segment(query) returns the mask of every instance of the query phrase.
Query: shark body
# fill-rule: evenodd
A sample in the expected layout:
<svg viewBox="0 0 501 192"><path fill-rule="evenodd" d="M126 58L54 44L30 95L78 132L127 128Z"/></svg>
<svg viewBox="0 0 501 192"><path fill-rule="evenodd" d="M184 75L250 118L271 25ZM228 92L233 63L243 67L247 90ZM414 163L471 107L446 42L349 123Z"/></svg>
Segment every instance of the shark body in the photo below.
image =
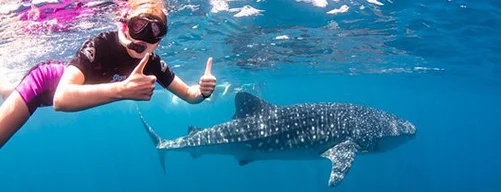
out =
<svg viewBox="0 0 501 192"><path fill-rule="evenodd" d="M241 166L252 162L262 160L275 160L328 159L333 163L328 183L331 187L339 185L350 169L355 157L358 152L376 152L385 151L398 146L415 136L416 129L413 124L394 115L377 109L357 105L340 103L309 103L286 106L280 106L274 105L246 92L238 92L235 98L236 112L232 120L206 129L200 129L190 126L189 135L171 140L166 140L157 135L141 116L144 125L160 153L162 164L165 151L170 150L190 152L194 158L207 154L219 154L235 156Z"/></svg>

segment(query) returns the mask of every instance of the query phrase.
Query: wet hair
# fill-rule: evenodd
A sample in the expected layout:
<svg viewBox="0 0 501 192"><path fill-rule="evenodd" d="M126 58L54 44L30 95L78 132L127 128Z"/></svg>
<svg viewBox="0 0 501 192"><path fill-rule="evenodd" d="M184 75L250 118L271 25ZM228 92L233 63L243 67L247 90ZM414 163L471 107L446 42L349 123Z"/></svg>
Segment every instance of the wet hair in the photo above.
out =
<svg viewBox="0 0 501 192"><path fill-rule="evenodd" d="M163 0L129 0L127 3L127 7L129 8L128 15L128 17L135 16L140 14L143 13L150 14L159 17L164 24L167 24L167 11L164 9L166 8L165 4Z"/></svg>

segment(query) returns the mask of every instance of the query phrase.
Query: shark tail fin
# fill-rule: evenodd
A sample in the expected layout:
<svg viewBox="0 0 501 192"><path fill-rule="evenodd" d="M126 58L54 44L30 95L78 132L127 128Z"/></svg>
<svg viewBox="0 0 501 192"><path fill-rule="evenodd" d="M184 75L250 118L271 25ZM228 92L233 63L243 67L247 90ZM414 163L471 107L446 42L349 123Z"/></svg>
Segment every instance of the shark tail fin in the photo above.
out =
<svg viewBox="0 0 501 192"><path fill-rule="evenodd" d="M158 154L160 163L164 173L166 172L165 163L165 154L166 150L163 150L159 148L160 145L164 140L148 125L143 116L137 107L136 108L136 109L141 120L143 124L143 125L151 139L154 144Z"/></svg>

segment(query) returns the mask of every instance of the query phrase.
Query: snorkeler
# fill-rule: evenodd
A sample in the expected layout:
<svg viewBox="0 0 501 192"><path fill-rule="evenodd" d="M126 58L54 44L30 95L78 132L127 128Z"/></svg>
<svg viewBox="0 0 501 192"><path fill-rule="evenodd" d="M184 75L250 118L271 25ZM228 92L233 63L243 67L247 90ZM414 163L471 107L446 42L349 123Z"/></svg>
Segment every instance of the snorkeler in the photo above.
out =
<svg viewBox="0 0 501 192"><path fill-rule="evenodd" d="M50 61L38 64L32 68L10 94L0 107L0 149L40 106L53 106L56 111L78 111L121 100L150 100L153 93L155 81L188 103L196 104L211 96L216 84L216 78L211 74L212 58L208 59L205 72L197 85L189 86L176 76L168 66L154 51L158 46L160 41L167 32L167 14L164 10L165 6L163 0L129 0L118 24L118 31L103 32L85 41L77 53L68 64L62 62ZM7 88L3 87L1 95L11 91Z"/></svg>

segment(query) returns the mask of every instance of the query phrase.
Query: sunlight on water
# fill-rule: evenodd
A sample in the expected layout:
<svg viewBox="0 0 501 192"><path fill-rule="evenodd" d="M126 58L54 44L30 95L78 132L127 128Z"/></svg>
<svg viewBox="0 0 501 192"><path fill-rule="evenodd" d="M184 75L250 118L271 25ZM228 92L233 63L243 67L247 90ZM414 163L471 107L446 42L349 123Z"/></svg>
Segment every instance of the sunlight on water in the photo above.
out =
<svg viewBox="0 0 501 192"><path fill-rule="evenodd" d="M452 56L462 53L461 46L451 49L445 49L447 43L459 43L460 39L447 37L443 43L430 41L420 41L420 39L434 39L440 34L440 27L448 24L432 17L426 18L419 16L419 10L425 8L426 4L370 0L349 1L339 0L334 1L314 0L288 1L264 1L195 0L191 1L170 1L170 31L166 39L160 45L159 54L172 65L187 74L197 73L199 66L190 63L203 63L206 58L199 57L200 53L213 56L221 70L237 73L241 70L272 70L276 74L301 75L305 70L310 73L352 74L430 73L435 74L448 73L449 74L476 73L460 66L448 66L438 62L435 58L447 55L451 62L461 62ZM2 24L0 30L1 39L0 46L0 58L3 62L0 67L12 82L17 82L25 71L38 62L48 59L69 60L76 50L85 39L98 32L115 29L114 23L116 18L114 11L119 1L84 1L82 15L63 23L54 20L46 21L17 21L21 14L33 7L28 3L18 3L11 1L0 5ZM444 4L445 8L468 9L464 3L453 1ZM295 73L285 70L290 65L306 65L301 72ZM40 7L56 3L56 1L33 1L34 6ZM237 84L246 77L233 77L227 81L233 81ZM498 74L500 70L494 69L487 73ZM485 60L492 63L496 59L487 57ZM433 47L445 47L440 50L433 51ZM274 7L287 7L287 9L275 10ZM441 33L456 33L445 31ZM455 21L451 17L449 22ZM425 12L421 14L434 14Z"/></svg>
<svg viewBox="0 0 501 192"><path fill-rule="evenodd" d="M409 119L419 130L414 141L407 146L387 153L361 157L353 165L353 169L337 191L407 191L411 192L434 191L501 191L498 176L500 157L497 153L501 107L501 66L501 5L499 1L435 0L396 1L392 0L169 0L169 33L161 42L157 52L173 71L188 84L196 84L203 73L208 57L214 57L213 73L217 78L217 89L210 98L198 105L189 104L158 85L150 102L120 101L74 113L56 112L50 107L39 108L26 124L0 152L0 191L227 191L231 192L280 191L300 192L309 191L327 192L333 189L325 187L331 162L276 161L251 163L240 167L234 158L205 157L195 160L188 154L170 153L166 155L167 172L162 170L158 155L137 114L136 106L161 136L169 139L186 135L189 126L208 127L231 120L236 111L234 95L240 91L251 92L279 106L311 102L342 102L373 106ZM15 85L33 65L49 59L69 61L87 38L104 31L116 30L117 9L124 0L39 0L31 1L9 0L0 2L0 82L5 79Z"/></svg>
<svg viewBox="0 0 501 192"><path fill-rule="evenodd" d="M202 60L193 53L202 51L215 56L221 66L235 66L254 70L277 69L289 64L306 64L314 71L357 74L362 73L374 73L411 72L418 68L433 71L436 67L429 67L422 58L410 55L404 51L385 44L396 39L393 33L397 32L393 15L384 15L379 8L384 5L376 1L336 1L328 3L321 1L277 2L293 6L282 15L273 19L281 12L267 9L275 3L260 1L253 2L212 0L207 3L203 1L192 1L185 3L175 1L171 3L171 31L167 39L162 42L161 49L169 50L159 53L167 60L192 62ZM16 21L15 13L30 8L27 3L16 8L11 4L2 5L2 10L11 10L1 17L12 19L7 22L10 27L2 32L3 39L15 39L15 41L3 40L1 45L5 53L10 52L14 57L4 54L0 55L3 61L2 68L18 72L12 74L17 81L20 75L19 71L24 71L35 63L48 58L47 55L55 56L59 59L68 59L86 37L101 31L113 29L113 4L99 3L90 0L86 5L103 17L80 17L75 21L63 23L57 29L66 29L62 31L34 31L36 25L51 25L49 20L33 24L28 21ZM291 12L306 13L314 13L310 16L298 14L292 17L300 20L294 21L286 18ZM187 66L180 63L173 64L190 71L193 66ZM36 7L54 2L33 2ZM28 31L13 28L32 26ZM19 41L30 41L30 48L22 47L27 44ZM316 14L317 10L325 10L323 15ZM201 9L201 6L209 6L211 10ZM316 9L307 8L310 2ZM102 10L101 4L110 8ZM272 27L270 21L279 24ZM59 54L54 54L54 49L58 50ZM306 11L299 10L306 7ZM50 49L52 54L46 52Z"/></svg>

